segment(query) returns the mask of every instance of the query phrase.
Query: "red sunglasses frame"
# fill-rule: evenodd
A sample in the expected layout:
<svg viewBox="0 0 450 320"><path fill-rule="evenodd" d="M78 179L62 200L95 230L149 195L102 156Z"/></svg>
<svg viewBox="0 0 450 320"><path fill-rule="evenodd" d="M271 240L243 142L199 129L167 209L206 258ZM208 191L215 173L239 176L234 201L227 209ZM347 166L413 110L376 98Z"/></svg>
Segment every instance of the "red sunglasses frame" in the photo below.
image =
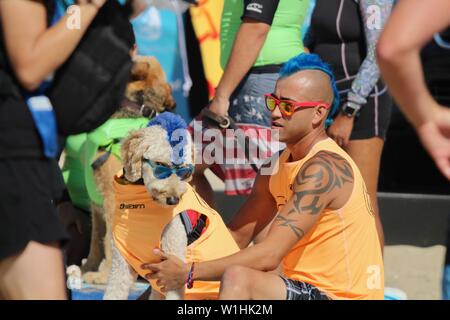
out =
<svg viewBox="0 0 450 320"><path fill-rule="evenodd" d="M319 101L311 102L313 101L300 102L284 99L279 99L276 97L271 93L266 93L265 95L264 93L266 107L272 112L278 107L280 111L281 114L287 117L289 117L293 115L288 116L284 114L283 113L282 109L279 107L281 102L284 102L289 104L293 106L294 108L293 113L302 108L310 108L315 107L320 105L328 109L332 106L331 105L325 102ZM271 98L276 101L275 102L275 107L272 111L267 105L267 98Z"/></svg>

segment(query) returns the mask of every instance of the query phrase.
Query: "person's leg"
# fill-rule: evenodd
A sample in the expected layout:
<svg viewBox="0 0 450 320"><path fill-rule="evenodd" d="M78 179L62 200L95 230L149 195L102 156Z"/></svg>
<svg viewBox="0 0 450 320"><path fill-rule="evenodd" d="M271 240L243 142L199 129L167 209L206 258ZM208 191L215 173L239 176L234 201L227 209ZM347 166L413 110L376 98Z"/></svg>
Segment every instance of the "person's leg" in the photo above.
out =
<svg viewBox="0 0 450 320"><path fill-rule="evenodd" d="M233 267L227 268L222 278L219 299L222 300L286 300L286 286L281 278L276 274L259 271L240 266L231 266Z"/></svg>
<svg viewBox="0 0 450 320"><path fill-rule="evenodd" d="M62 253L59 247L55 244L44 245L31 240L22 252L17 255L10 257L0 261L0 289L2 297L6 299L19 300L29 299L36 300L62 300L67 299L65 285L65 276Z"/></svg>
<svg viewBox="0 0 450 320"><path fill-rule="evenodd" d="M346 148L346 150L351 157L355 162L359 169L365 182L371 201L374 212L375 213L377 229L382 249L384 248L384 234L379 213L378 200L377 195L379 172L380 163L382 151L385 142L380 138L376 137L375 138L356 140L351 140Z"/></svg>

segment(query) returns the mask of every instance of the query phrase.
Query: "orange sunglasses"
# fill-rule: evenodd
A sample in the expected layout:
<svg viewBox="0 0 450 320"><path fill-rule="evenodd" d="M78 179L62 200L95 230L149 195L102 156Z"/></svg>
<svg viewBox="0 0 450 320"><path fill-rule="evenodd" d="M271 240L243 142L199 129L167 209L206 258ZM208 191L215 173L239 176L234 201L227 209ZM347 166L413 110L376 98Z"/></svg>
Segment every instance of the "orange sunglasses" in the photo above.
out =
<svg viewBox="0 0 450 320"><path fill-rule="evenodd" d="M267 108L272 112L278 107L281 113L284 118L290 118L298 109L305 108L311 108L316 106L321 105L328 109L331 105L327 103L323 102L298 102L290 100L283 99L279 99L272 94L266 92L265 97L265 103Z"/></svg>

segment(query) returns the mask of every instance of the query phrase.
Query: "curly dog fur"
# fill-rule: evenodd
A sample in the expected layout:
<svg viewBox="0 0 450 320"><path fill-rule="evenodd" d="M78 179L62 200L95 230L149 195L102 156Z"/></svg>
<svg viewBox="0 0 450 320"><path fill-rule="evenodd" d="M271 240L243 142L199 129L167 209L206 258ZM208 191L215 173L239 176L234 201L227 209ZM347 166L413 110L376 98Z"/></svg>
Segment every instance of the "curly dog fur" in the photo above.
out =
<svg viewBox="0 0 450 320"><path fill-rule="evenodd" d="M158 179L154 176L152 168L144 159L171 166L173 162L172 146L166 137L168 133L159 124L132 132L124 141L122 145L122 159L124 167L124 175L127 181L134 182L142 179L150 197L161 206L168 206L169 200L174 198L178 201L187 190L187 186L191 178L184 180L173 174L165 179ZM136 272L130 267L112 241L112 267L105 294L105 299L127 299L130 289L137 277ZM186 250L188 244L186 230L180 216L176 216L165 228L162 234L161 243L162 248L166 253L174 255L185 262ZM184 147L184 156L180 165L194 165L193 143L188 132L185 128L186 145ZM184 298L184 289L167 292L165 298L169 300ZM153 289L150 298L151 300L164 298Z"/></svg>

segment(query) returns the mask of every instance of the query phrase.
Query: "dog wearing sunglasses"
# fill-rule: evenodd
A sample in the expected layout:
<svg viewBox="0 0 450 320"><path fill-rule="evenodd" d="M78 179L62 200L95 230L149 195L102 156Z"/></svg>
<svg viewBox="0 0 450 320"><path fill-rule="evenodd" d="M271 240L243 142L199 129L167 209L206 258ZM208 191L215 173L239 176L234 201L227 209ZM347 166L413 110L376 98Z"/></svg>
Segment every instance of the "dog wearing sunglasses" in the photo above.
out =
<svg viewBox="0 0 450 320"><path fill-rule="evenodd" d="M186 262L210 260L236 253L239 249L218 213L208 206L189 184L194 170L194 146L186 124L182 118L166 111L150 121L148 127L134 131L122 143L122 161L124 168L114 179L113 185L115 192L115 213L112 224L113 243L112 248L112 268L109 276L104 300L127 299L130 290L138 275L147 278L149 271L141 268L142 264L161 262L153 252L154 247L160 247L166 254L173 255ZM218 297L219 282L196 282L192 288L166 292L159 284L150 279L151 291L150 300L163 299L174 300L185 299L213 299Z"/></svg>

